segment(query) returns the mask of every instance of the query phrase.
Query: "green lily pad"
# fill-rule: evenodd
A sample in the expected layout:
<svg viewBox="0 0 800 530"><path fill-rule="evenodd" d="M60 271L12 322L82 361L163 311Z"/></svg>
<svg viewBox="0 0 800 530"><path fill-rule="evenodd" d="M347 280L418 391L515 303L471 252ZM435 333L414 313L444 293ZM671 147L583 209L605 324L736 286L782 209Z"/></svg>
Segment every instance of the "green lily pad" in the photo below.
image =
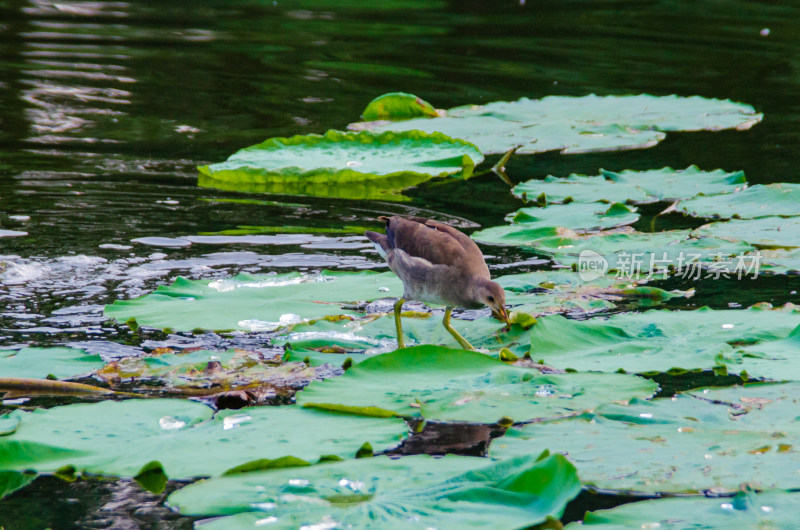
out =
<svg viewBox="0 0 800 530"><path fill-rule="evenodd" d="M769 309L758 307L741 310L714 310L706 308L689 311L653 310L640 313L618 314L579 321L556 315L540 318L531 332L531 355L533 359L558 368L586 371L645 373L676 371L708 370L723 365L732 373L744 371L752 377L768 377L789 364L790 350L799 353L796 334L791 337L793 348L782 355L784 361L768 375L753 363L734 354L742 344L755 344L755 351L766 351L772 343L773 350L779 350L779 343L768 342L785 338L800 325L800 311L794 308ZM765 365L768 355L764 352L762 359Z"/></svg>
<svg viewBox="0 0 800 530"><path fill-rule="evenodd" d="M587 513L582 523L571 523L564 528L568 530L578 530L588 527L594 530L617 530L621 528L655 528L667 530L681 530L689 528L700 530L726 529L753 530L791 528L797 525L796 507L800 501L800 493L781 490L770 490L757 493L753 492L741 492L732 498L672 498L634 502L611 509Z"/></svg>
<svg viewBox="0 0 800 530"><path fill-rule="evenodd" d="M745 373L752 378L761 378L779 381L800 381L800 328L799 324L788 336L770 340L764 340L752 345L741 346L734 348L730 351L721 353L717 359L717 363L725 366L728 373Z"/></svg>
<svg viewBox="0 0 800 530"><path fill-rule="evenodd" d="M297 402L305 407L370 415L420 416L430 420L493 423L506 416L519 422L540 418L550 418L581 413L605 402L650 396L658 389L654 383L635 376L620 374L579 374L543 375L536 371L509 365L479 353L431 346L418 346L372 357L351 368L341 377L312 383L297 395Z"/></svg>
<svg viewBox="0 0 800 530"><path fill-rule="evenodd" d="M362 114L362 119L367 121L380 120L402 120L420 117L437 117L438 115L435 108L431 104L412 94L398 92L385 94L376 98L369 103Z"/></svg>
<svg viewBox="0 0 800 530"><path fill-rule="evenodd" d="M607 203L648 202L648 195L640 187L626 183L620 184L604 175L590 176L572 174L564 178L548 176L543 179L533 179L518 184L511 190L514 195L526 201L537 200L543 195L546 203L562 203L577 202L582 203L603 202Z"/></svg>
<svg viewBox="0 0 800 530"><path fill-rule="evenodd" d="M154 293L135 299L115 302L105 307L105 315L124 323L134 317L139 325L157 328L170 328L181 331L189 331L193 329L267 331L287 328L303 320L344 315L356 315L361 314L341 307L351 302L376 299L390 296L399 297L402 293L402 282L392 273L322 271L320 275L306 275L295 273L272 275L257 275L241 274L229 279L192 281L180 277L170 286L160 286Z"/></svg>
<svg viewBox="0 0 800 530"><path fill-rule="evenodd" d="M642 189L652 200L665 201L672 201L705 195L733 193L743 189L747 182L743 171L729 172L719 169L712 171L702 171L697 166L693 165L681 170L674 170L668 167L656 170L642 171L627 170L619 172L601 170L602 176L619 184L634 185Z"/></svg>
<svg viewBox="0 0 800 530"><path fill-rule="evenodd" d="M619 203L615 203L609 206L602 203L585 203L573 202L568 204L552 205L542 208L523 208L511 214L507 218L513 224L484 229L473 233L472 238L483 243L507 245L512 244L524 244L532 238L548 237L560 232L565 228L579 232L623 226L635 223L639 218L635 208Z"/></svg>
<svg viewBox="0 0 800 530"><path fill-rule="evenodd" d="M654 305L678 296L686 296L692 293L664 291L660 289L602 277L589 282L581 279L578 273L566 270L552 270L502 276L495 279L506 291L506 304L510 310L536 317L557 313L566 313L573 316L591 314L612 309L620 301L645 305ZM380 353L396 349L396 332L391 302L385 302L383 308L384 316L377 317L382 313L372 313L352 321L339 321L321 320L295 325L290 332L275 338L273 342L278 345L290 344L293 349L323 348L335 345L347 352ZM517 325L507 329L498 321L489 317L486 310L486 316L477 318L473 315L457 313L453 321L455 327L474 347L495 352L503 348L510 348L516 355L523 355L530 350L529 330ZM406 312L403 318L403 334L408 345L435 344L458 347L457 343L442 325L441 312L435 314ZM340 356L339 366L346 357Z"/></svg>
<svg viewBox="0 0 800 530"><path fill-rule="evenodd" d="M12 471L4 471L0 470L0 499L24 487L33 481L36 477L36 475L31 473L24 473Z"/></svg>
<svg viewBox="0 0 800 530"><path fill-rule="evenodd" d="M757 251L757 255L759 262L759 272L766 274L778 275L781 274L800 275L800 248L790 249L764 249Z"/></svg>
<svg viewBox="0 0 800 530"><path fill-rule="evenodd" d="M90 355L79 349L62 347L50 348L25 347L18 350L0 350L0 373L4 377L44 379L50 376L60 379L68 379L89 373L102 367L104 363L99 355Z"/></svg>
<svg viewBox="0 0 800 530"><path fill-rule="evenodd" d="M334 197L356 199L397 198L396 191L416 185L433 177L457 174L468 178L475 165L483 161L483 156L473 144L438 133L429 134L419 131L398 133L344 132L331 130L324 135L295 136L290 138L271 138L262 143L242 149L233 155L225 162L200 167L199 185L227 190Z"/></svg>
<svg viewBox="0 0 800 530"><path fill-rule="evenodd" d="M786 248L800 248L800 217L790 218L785 218L774 216L755 219L733 219L728 221L709 223L694 230L693 235L700 237L713 237L736 241L741 241L757 247L773 248L777 247Z"/></svg>
<svg viewBox="0 0 800 530"><path fill-rule="evenodd" d="M199 403L184 400L148 399L63 406L26 412L18 410L4 417L19 421L19 427L11 434L0 437L0 459L4 469L12 471L33 470L52 473L66 466L72 466L79 472L125 476L135 476L155 459L168 477L175 479L217 475L232 467L260 459L276 459L290 455L310 462L328 454L343 458L355 456L366 442L376 450L388 449L398 444L406 434L407 428L403 420L367 418L305 410L295 406L246 408L214 414L212 409Z"/></svg>
<svg viewBox="0 0 800 530"><path fill-rule="evenodd" d="M303 275L296 273L257 276L242 274L229 279L191 281L179 277L172 286L161 286L153 293L136 299L116 302L105 307L105 315L124 323L134 318L139 326L189 331L196 329L237 329L251 331L276 331L275 345L291 344L294 349L301 349L338 346L349 352L364 351L375 353L395 349L396 337L391 303L382 300L383 308L366 308L364 304L353 303L400 296L403 291L401 282L392 272L324 272L319 275ZM549 271L516 277L510 276L498 278L501 283L508 281L511 288L506 301L515 310L539 315L560 312L583 314L613 308L615 300L640 298L643 302L666 300L677 294L646 287L646 293L626 282L584 283L579 286L576 273ZM524 330L516 326L508 333L501 332L502 323L487 316L455 321L457 329L477 347L491 349L506 347L512 342L523 344L526 352L529 342ZM421 314L403 317L405 337L412 343L435 343L455 345L454 338L441 326L441 317Z"/></svg>
<svg viewBox="0 0 800 530"><path fill-rule="evenodd" d="M18 490L23 488L35 480L37 474L31 473L25 473L10 471L4 471L0 470L0 500Z"/></svg>
<svg viewBox="0 0 800 530"><path fill-rule="evenodd" d="M186 515L237 515L209 522L209 528L250 528L268 523L271 528L520 528L541 522L549 517L559 519L567 503L580 492L580 484L573 466L561 455L535 457L528 455L502 463L492 463L480 458L449 455L442 458L418 455L393 460L386 457L379 457L288 469L230 475L194 484L172 494L168 503Z"/></svg>
<svg viewBox="0 0 800 530"><path fill-rule="evenodd" d="M583 484L602 489L651 493L736 493L743 485L755 489L792 489L800 487L800 475L796 471L800 463L800 424L797 413L800 390L797 383L788 383L701 390L671 398L661 398L650 401L632 400L629 405L614 404L601 406L592 414L561 421L513 428L490 445L490 456L497 459L515 458L520 455L535 453L545 447L567 455L576 466Z"/></svg>
<svg viewBox="0 0 800 530"><path fill-rule="evenodd" d="M518 184L512 190L515 195L529 201L544 194L548 202L622 202L644 203L657 201L689 199L698 195L705 195L734 192L743 188L747 184L742 171L730 173L722 170L702 171L695 165L682 170L677 170L667 167L661 169L645 171L628 170L620 172L601 170L601 174L596 176L587 176L574 174L564 178L549 176L543 180L535 179Z"/></svg>
<svg viewBox="0 0 800 530"><path fill-rule="evenodd" d="M619 300L643 305L654 305L678 296L686 296L690 293L669 292L653 287L641 286L605 278L600 278L592 282L583 282L576 272L563 271L543 271L497 277L496 281L506 289L506 304L510 310L536 317L556 313L567 313L571 315L585 315L612 309ZM384 310L388 313L378 318L374 313L353 321L337 321L319 320L294 326L291 332L275 338L272 342L277 345L289 345L296 350L314 348L339 347L348 353L363 352L370 354L386 352L396 348L396 332L391 303L386 303ZM476 348L497 352L503 348L509 348L517 355L525 355L530 349L530 334L528 329L513 324L508 330L500 322L487 317L465 319L455 318L452 325ZM456 348L458 344L442 325L442 314L406 313L403 317L403 335L408 345L438 344ZM335 355L329 359L340 365L347 356Z"/></svg>
<svg viewBox="0 0 800 530"><path fill-rule="evenodd" d="M111 362L96 372L96 376L113 384L128 380L152 385L153 380L172 389L204 389L209 394L226 391L235 388L258 386L266 391L279 389L285 393L306 385L309 381L325 376L320 371L300 363L262 362L258 352L240 349L231 349L224 351L201 350L182 352L154 352L140 356L123 358ZM303 357L292 360L303 361Z"/></svg>
<svg viewBox="0 0 800 530"><path fill-rule="evenodd" d="M520 155L556 150L566 154L651 147L665 138L664 131L694 131L699 130L746 129L759 122L763 118L749 105L695 96L691 97L638 95L624 96L603 96L590 95L582 97L550 96L537 100L523 98L514 102L495 102L484 105L468 105L448 110L444 118L420 118L374 126L375 131L413 131L440 132L454 138L462 138L475 144L484 154L503 153L515 147ZM367 128L371 124L352 124L350 128Z"/></svg>
<svg viewBox="0 0 800 530"><path fill-rule="evenodd" d="M302 362L314 367L321 366L326 364L331 366L338 367L345 365L345 363L356 364L370 357L368 354L348 352L344 353L330 353L322 352L304 347L295 347L293 344L291 349L287 349L283 357L284 361L293 362ZM330 344L326 342L326 347Z"/></svg>
<svg viewBox="0 0 800 530"><path fill-rule="evenodd" d="M751 219L775 216L797 216L800 212L800 184L780 183L765 185L755 185L734 193L696 197L690 200L682 201L678 206L678 210L693 216L720 219L738 218L743 219Z"/></svg>
<svg viewBox="0 0 800 530"><path fill-rule="evenodd" d="M715 237L690 237L691 232L686 229L652 233L624 232L616 233L612 232L573 237L551 237L530 241L531 248L539 253L551 256L558 263L576 266L580 272L586 264L597 263L604 272L616 272L619 278L633 278L641 275L664 278L670 275L679 275L685 278L697 279L715 273L707 270L713 262L720 262L717 268L729 274L753 273L754 260L743 257L754 248L746 243L733 241Z"/></svg>
<svg viewBox="0 0 800 530"><path fill-rule="evenodd" d="M336 322L320 321L295 326L292 331L275 338L273 343L277 345L290 344L293 348L302 347L314 347L316 340L331 345L339 345L349 351L361 350L370 353L380 353L396 349L396 331L391 305L387 309L389 313L382 315L368 315L364 318L350 322ZM502 332L503 323L488 317L471 320L452 319L452 324L468 341L475 340L474 348L498 349L527 332L521 328L515 329L510 334ZM441 344L453 347L458 347L457 341L443 327L441 314L433 315L429 313L410 314L406 312L402 319L403 332L405 340L408 344ZM529 341L526 335L521 341L527 345Z"/></svg>

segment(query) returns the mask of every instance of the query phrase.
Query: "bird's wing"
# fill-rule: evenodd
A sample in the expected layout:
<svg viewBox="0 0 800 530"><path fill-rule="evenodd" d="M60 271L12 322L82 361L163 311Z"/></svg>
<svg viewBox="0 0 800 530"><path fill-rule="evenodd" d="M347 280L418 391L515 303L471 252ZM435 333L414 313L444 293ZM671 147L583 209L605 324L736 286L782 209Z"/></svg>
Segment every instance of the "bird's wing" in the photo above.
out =
<svg viewBox="0 0 800 530"><path fill-rule="evenodd" d="M399 248L411 256L422 258L435 265L444 265L468 271L474 274L489 277L489 272L480 249L470 238L456 229L442 223L421 217L406 218L395 216L386 219L387 225L387 238L389 245L393 248Z"/></svg>

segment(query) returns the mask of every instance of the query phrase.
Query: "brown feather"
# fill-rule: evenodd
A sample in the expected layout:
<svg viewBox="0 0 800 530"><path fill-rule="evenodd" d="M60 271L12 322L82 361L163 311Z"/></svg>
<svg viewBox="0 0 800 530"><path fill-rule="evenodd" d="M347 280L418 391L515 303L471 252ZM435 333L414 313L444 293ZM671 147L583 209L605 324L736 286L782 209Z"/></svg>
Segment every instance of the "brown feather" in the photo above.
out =
<svg viewBox="0 0 800 530"><path fill-rule="evenodd" d="M473 240L453 227L437 221L419 217L406 218L397 216L379 218L387 223L387 242L389 247L401 249L411 256L424 259L435 265L446 265L452 269L454 273L465 277L474 276L490 279L490 273L480 250Z"/></svg>

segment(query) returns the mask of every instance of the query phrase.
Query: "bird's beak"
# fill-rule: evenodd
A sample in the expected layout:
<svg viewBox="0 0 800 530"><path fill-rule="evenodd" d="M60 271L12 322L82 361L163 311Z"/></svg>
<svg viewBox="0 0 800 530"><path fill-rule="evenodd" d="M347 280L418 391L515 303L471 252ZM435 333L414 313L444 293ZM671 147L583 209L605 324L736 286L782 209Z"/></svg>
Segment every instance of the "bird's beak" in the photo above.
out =
<svg viewBox="0 0 800 530"><path fill-rule="evenodd" d="M507 326L511 327L510 326L509 316L507 310L505 306L500 306L499 309L493 308L493 313L495 317L505 322Z"/></svg>

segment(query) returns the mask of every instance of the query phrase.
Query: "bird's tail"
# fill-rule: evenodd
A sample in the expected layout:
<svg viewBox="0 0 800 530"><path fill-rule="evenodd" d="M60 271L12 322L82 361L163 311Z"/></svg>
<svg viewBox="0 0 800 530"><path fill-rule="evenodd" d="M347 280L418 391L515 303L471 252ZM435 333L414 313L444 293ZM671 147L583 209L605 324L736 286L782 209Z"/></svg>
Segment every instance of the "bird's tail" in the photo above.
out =
<svg viewBox="0 0 800 530"><path fill-rule="evenodd" d="M365 231L365 235L374 245L376 249L383 258L386 259L387 254L391 249L388 240L387 235L371 231Z"/></svg>

